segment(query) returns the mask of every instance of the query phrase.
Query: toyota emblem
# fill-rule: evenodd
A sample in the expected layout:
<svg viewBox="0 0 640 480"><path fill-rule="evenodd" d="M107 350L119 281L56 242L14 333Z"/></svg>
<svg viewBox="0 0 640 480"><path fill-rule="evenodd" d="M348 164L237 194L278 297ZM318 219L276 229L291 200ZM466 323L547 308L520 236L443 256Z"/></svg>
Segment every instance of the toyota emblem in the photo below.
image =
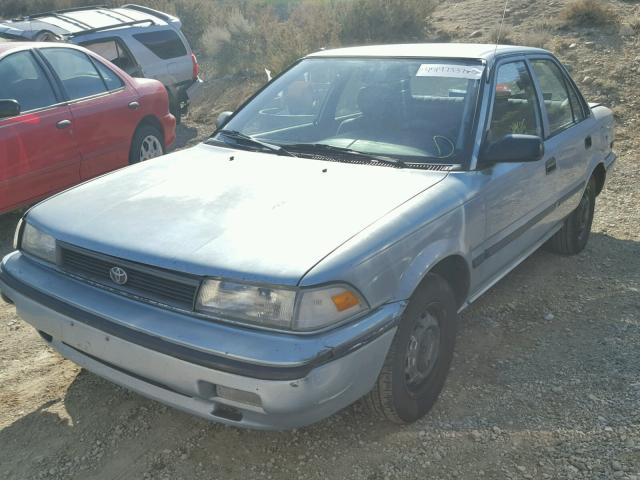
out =
<svg viewBox="0 0 640 480"><path fill-rule="evenodd" d="M128 280L128 276L125 270L119 267L112 267L109 273L110 279L115 283L119 285L125 285Z"/></svg>

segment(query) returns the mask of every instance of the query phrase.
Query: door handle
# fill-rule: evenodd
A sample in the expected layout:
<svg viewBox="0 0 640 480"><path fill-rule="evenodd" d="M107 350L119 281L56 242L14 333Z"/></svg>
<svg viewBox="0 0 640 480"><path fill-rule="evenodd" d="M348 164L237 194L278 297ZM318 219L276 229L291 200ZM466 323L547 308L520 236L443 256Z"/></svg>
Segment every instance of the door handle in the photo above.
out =
<svg viewBox="0 0 640 480"><path fill-rule="evenodd" d="M585 147L587 150L591 148L592 146L592 138L591 136L587 136L585 139Z"/></svg>
<svg viewBox="0 0 640 480"><path fill-rule="evenodd" d="M62 120L57 123L56 126L59 129L65 129L71 126L72 124L73 123L69 120L67 119L63 120Z"/></svg>
<svg viewBox="0 0 640 480"><path fill-rule="evenodd" d="M133 101L128 104L128 108L132 110L136 110L141 107L140 106L139 102L135 101Z"/></svg>
<svg viewBox="0 0 640 480"><path fill-rule="evenodd" d="M551 173L556 170L557 166L556 160L554 156L545 162L545 170L547 175Z"/></svg>

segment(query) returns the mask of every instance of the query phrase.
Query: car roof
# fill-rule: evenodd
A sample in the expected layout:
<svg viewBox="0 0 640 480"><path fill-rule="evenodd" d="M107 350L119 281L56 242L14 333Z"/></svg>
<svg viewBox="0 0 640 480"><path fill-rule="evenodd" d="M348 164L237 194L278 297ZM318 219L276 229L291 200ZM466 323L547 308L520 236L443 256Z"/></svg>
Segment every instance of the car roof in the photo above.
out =
<svg viewBox="0 0 640 480"><path fill-rule="evenodd" d="M11 20L0 21L0 33L27 38L40 31L46 30L62 37L75 36L105 30L113 31L114 29L135 26L166 26L172 24L180 28L180 21L176 17L145 7L131 4L116 8L110 8L101 6L81 7L29 15Z"/></svg>
<svg viewBox="0 0 640 480"><path fill-rule="evenodd" d="M37 42L15 41L10 41L4 42L0 41L0 58L7 52L35 48L54 48L52 47L67 48L85 51L88 51L82 47L67 43L47 42Z"/></svg>
<svg viewBox="0 0 640 480"><path fill-rule="evenodd" d="M526 53L550 53L542 49L530 47L507 45L462 43L421 43L419 44L398 44L363 46L324 50L308 55L307 58L318 57L378 57L401 58L445 58L482 60L490 62L498 56L507 54Z"/></svg>

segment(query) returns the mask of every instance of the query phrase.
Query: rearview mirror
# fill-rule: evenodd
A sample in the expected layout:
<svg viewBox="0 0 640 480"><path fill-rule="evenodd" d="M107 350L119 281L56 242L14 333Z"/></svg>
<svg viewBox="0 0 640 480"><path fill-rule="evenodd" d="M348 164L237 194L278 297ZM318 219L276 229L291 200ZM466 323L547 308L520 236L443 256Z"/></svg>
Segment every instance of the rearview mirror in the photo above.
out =
<svg viewBox="0 0 640 480"><path fill-rule="evenodd" d="M15 100L11 99L0 99L0 118L13 117L19 115L21 110L19 102Z"/></svg>
<svg viewBox="0 0 640 480"><path fill-rule="evenodd" d="M480 154L479 163L483 165L488 165L496 163L510 163L533 162L539 160L544 154L544 145L543 141L540 137L532 135L514 134L509 134L496 141L490 143L483 148Z"/></svg>
<svg viewBox="0 0 640 480"><path fill-rule="evenodd" d="M221 129L227 122L232 115L234 113L230 111L224 111L219 114L217 118L216 125L217 129Z"/></svg>

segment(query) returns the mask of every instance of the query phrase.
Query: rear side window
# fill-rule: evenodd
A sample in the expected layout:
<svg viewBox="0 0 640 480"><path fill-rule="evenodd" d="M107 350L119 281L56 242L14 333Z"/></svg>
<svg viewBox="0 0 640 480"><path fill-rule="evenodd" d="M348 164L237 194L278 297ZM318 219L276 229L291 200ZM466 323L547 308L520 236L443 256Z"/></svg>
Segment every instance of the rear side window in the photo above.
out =
<svg viewBox="0 0 640 480"><path fill-rule="evenodd" d="M95 66L98 70L104 81L109 91L115 90L124 86L124 82L110 69L104 65L100 61L94 61Z"/></svg>
<svg viewBox="0 0 640 480"><path fill-rule="evenodd" d="M81 45L106 59L126 72L131 75L137 74L138 66L136 62L132 57L120 43L120 42L114 39L87 43L82 43Z"/></svg>
<svg viewBox="0 0 640 480"><path fill-rule="evenodd" d="M83 53L77 50L57 48L42 48L41 52L60 79L67 94L70 100L74 100L91 96L106 92L107 89L100 75L89 58Z"/></svg>
<svg viewBox="0 0 640 480"><path fill-rule="evenodd" d="M556 65L551 60L532 60L533 69L538 79L543 95L545 107L549 122L550 130L552 135L564 129L573 124L574 120L571 104L568 93L562 73Z"/></svg>
<svg viewBox="0 0 640 480"><path fill-rule="evenodd" d="M36 61L31 52L26 51L9 55L0 61L0 84L2 88L0 92L0 97L18 101L23 112L47 107L56 104L57 100L50 84L44 73Z"/></svg>
<svg viewBox="0 0 640 480"><path fill-rule="evenodd" d="M187 55L187 51L181 39L175 31L169 29L163 30L136 34L132 36L161 59L168 59L175 58Z"/></svg>

